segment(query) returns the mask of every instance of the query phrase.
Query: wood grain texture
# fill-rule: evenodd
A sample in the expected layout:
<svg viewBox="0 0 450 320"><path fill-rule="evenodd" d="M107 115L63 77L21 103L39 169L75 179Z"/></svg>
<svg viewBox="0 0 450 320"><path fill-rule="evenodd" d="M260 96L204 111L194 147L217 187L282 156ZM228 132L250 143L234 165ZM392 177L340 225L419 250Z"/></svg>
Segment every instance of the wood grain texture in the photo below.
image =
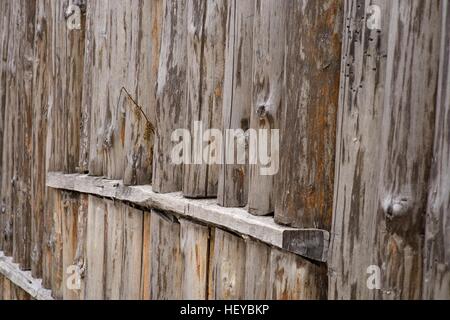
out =
<svg viewBox="0 0 450 320"><path fill-rule="evenodd" d="M270 272L271 270L270 265L271 247L260 242L255 241L251 239L246 239L246 252L245 275L245 300L265 300L270 299L272 291L271 289L272 283L270 283Z"/></svg>
<svg viewBox="0 0 450 320"><path fill-rule="evenodd" d="M270 260L271 269L269 282L271 285L272 291L270 299L277 300L323 300L327 298L327 269L325 264L321 263L313 263L298 256L276 249L272 249Z"/></svg>
<svg viewBox="0 0 450 320"><path fill-rule="evenodd" d="M1 201L1 241L2 249L6 255L12 256L13 218L13 209L12 191L14 160L13 143L15 128L15 118L17 110L11 102L12 100L11 92L12 88L12 73L14 69L11 61L13 60L13 50L14 40L7 31L8 36L5 40L2 52L2 71L5 90L2 96L2 104L4 107L4 123L2 145L2 168L1 195L0 193ZM8 5L7 9L5 3L5 14L2 26L7 30L11 30L14 24L15 17L13 13L13 4L7 1Z"/></svg>
<svg viewBox="0 0 450 320"><path fill-rule="evenodd" d="M436 131L434 141L434 149L427 208L425 245L424 258L425 264L423 299L450 299L450 244L449 240L450 222L450 169L449 165L450 161L450 78L450 7L448 2L441 0L441 17L442 25L441 50L438 87L436 121Z"/></svg>
<svg viewBox="0 0 450 320"><path fill-rule="evenodd" d="M182 189L182 180L183 178L182 165L173 163L171 158L173 145L171 137L174 130L183 128L185 123L186 83L187 72L186 67L187 60L186 47L186 16L187 2L184 0L164 0L162 10L163 22L161 32L161 45L157 83L156 102L156 117L155 121L156 131L153 167L153 187L155 192L164 193L179 191Z"/></svg>
<svg viewBox="0 0 450 320"><path fill-rule="evenodd" d="M144 212L143 221L143 232L142 255L142 265L141 288L141 300L151 300L151 263L152 259L151 244L151 212Z"/></svg>
<svg viewBox="0 0 450 320"><path fill-rule="evenodd" d="M59 300L63 299L64 286L63 281L64 274L63 273L63 218L65 210L70 206L69 202L64 201L67 199L68 193L64 191L56 191L52 198L54 202L52 208L51 215L52 219L51 222L52 226L51 237L51 253L52 257L50 270L51 274L51 284L50 288L52 291L52 295L55 299Z"/></svg>
<svg viewBox="0 0 450 320"><path fill-rule="evenodd" d="M250 121L250 127L255 130L274 130L280 129L279 119L281 114L284 94L284 78L286 19L287 1L258 0L255 4L253 51L253 76L252 101ZM256 215L266 215L274 212L275 207L274 200L276 193L274 189L274 175L263 175L261 170L269 165L275 168L279 167L279 159L276 154L271 154L273 141L277 143L275 134L271 132L265 136L261 135L259 139L267 139L267 141L258 141L258 147L257 152L266 156L270 156L270 163L262 163L259 157L257 164L250 164L249 173L249 189L248 200L249 212ZM264 151L262 142L266 142L268 147ZM274 152L280 152L275 147Z"/></svg>
<svg viewBox="0 0 450 320"><path fill-rule="evenodd" d="M207 288L208 288L209 249L210 233L209 227L193 223L186 220L180 220L180 241L182 260L183 275L182 276L182 299L189 300L206 300L208 296Z"/></svg>
<svg viewBox="0 0 450 320"><path fill-rule="evenodd" d="M391 1L377 1L376 5L380 6L383 19L381 23L382 30L371 30L366 26L370 16L368 12L371 1L361 0L345 0L341 78L341 83L339 103L336 156L336 169L332 232L329 254L329 299L340 299L373 298L375 291L367 289L367 268L375 263L372 247L376 230L376 217L372 212L378 204L377 194L378 186L376 182L379 177L379 154L381 147L379 142L382 130L382 112L385 88L389 31L389 22Z"/></svg>
<svg viewBox="0 0 450 320"><path fill-rule="evenodd" d="M219 204L224 207L243 207L247 205L248 197L248 176L247 145L245 133L249 128L250 124L252 77L253 39L253 25L255 5L255 0L244 1L230 0L228 4L225 50L225 76L223 94L223 129L235 130L226 135L222 144L222 159L219 176L218 195L217 199Z"/></svg>
<svg viewBox="0 0 450 320"><path fill-rule="evenodd" d="M105 291L106 271L105 269L106 253L105 243L106 237L105 231L107 218L107 206L103 199L97 198L89 195L87 224L86 243L86 260L85 283L85 300L101 300L105 299L106 292Z"/></svg>
<svg viewBox="0 0 450 320"><path fill-rule="evenodd" d="M78 300L85 300L86 292L86 277L85 277L87 262L87 224L88 214L89 200L89 196L85 194L80 194L80 204L78 212L77 231L77 242L76 251L73 263L77 268L80 278L80 285L79 292L76 293Z"/></svg>
<svg viewBox="0 0 450 320"><path fill-rule="evenodd" d="M14 148L13 187L11 196L14 202L13 243L13 257L24 270L29 270L31 266L31 173L32 115L32 98L33 54L36 1L16 1L13 5L13 16L16 20L14 26L14 35L10 38L14 41L13 59L9 60L12 65L12 82L8 84L11 98L7 103L16 108L18 116L15 120L15 132L13 142Z"/></svg>
<svg viewBox="0 0 450 320"><path fill-rule="evenodd" d="M378 197L377 224L381 232L376 233L375 247L378 257L378 265L382 266L383 277L380 298L389 299L419 299L422 295L423 257L424 232L428 185L433 146L440 40L440 1L397 1L392 4L387 65L386 92L384 101L380 161L381 165Z"/></svg>
<svg viewBox="0 0 450 320"><path fill-rule="evenodd" d="M180 245L180 224L170 216L152 210L151 225L151 253L154 258L151 262L151 296L152 300L178 300L182 298L182 279L183 275L181 250Z"/></svg>
<svg viewBox="0 0 450 320"><path fill-rule="evenodd" d="M214 238L213 251L211 252L212 258L210 266L211 278L209 299L214 300L240 300L245 298L245 264L246 260L245 255L246 245L243 239L228 232L216 228Z"/></svg>
<svg viewBox="0 0 450 320"><path fill-rule="evenodd" d="M330 0L328 1L289 1L287 9L286 60L286 98L281 118L280 171L276 177L278 195L275 206L275 220L279 223L300 228L316 228L329 230L331 226L332 206L333 199L334 163L336 136L336 117L338 106L341 51L342 17L343 0Z"/></svg>
<svg viewBox="0 0 450 320"><path fill-rule="evenodd" d="M221 0L198 2L189 0L187 11L187 96L186 127L190 132L192 139L189 152L193 164L184 164L183 194L188 197L197 198L216 197L218 188L218 182L220 153L217 137L207 136L206 131L212 129L220 130L222 126L223 90L225 66L225 43L227 19L227 1Z"/></svg>

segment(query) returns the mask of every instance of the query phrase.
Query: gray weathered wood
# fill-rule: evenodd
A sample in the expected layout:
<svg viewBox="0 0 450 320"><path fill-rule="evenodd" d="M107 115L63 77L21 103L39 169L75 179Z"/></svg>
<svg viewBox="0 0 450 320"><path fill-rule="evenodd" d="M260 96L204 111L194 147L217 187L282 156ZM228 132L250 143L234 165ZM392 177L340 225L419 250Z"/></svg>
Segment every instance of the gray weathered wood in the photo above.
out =
<svg viewBox="0 0 450 320"><path fill-rule="evenodd" d="M237 208L224 208L217 205L215 199L194 200L184 198L181 193L161 194L154 193L151 186L140 186L126 187L119 181L93 177L76 174L66 175L59 173L49 173L46 186L54 188L75 191L128 202L150 209L154 208L166 212L171 212L184 217L188 217L237 232L241 234L250 236L261 241L311 259L321 261L326 261L328 252L329 233L325 230L315 229L296 229L278 225L274 222L272 217L260 217L249 214L246 210Z"/></svg>
<svg viewBox="0 0 450 320"><path fill-rule="evenodd" d="M211 289L209 299L216 300L242 300L245 296L245 264L246 260L245 255L245 241L241 238L230 233L216 228L215 232L212 256L210 267L211 277L212 283L210 283Z"/></svg>
<svg viewBox="0 0 450 320"><path fill-rule="evenodd" d="M218 192L217 200L220 205L226 207L244 207L248 200L248 177L247 146L245 132L249 129L252 98L251 94L252 90L253 29L255 1L251 0L246 1L230 0L228 6L226 33L225 60L225 76L223 94L223 129L239 130L235 134L225 135L222 145L222 162L220 168Z"/></svg>
<svg viewBox="0 0 450 320"><path fill-rule="evenodd" d="M206 300L208 296L207 288L208 288L209 247L210 235L210 231L209 227L195 223L182 219L180 222L180 247L182 258L183 269L182 282L182 299L189 300Z"/></svg>
<svg viewBox="0 0 450 320"><path fill-rule="evenodd" d="M106 204L103 199L97 198L89 195L86 242L86 261L85 284L85 300L101 300L105 298L105 279L106 275L105 264L105 243L106 237L105 233L107 214L107 209Z"/></svg>
<svg viewBox="0 0 450 320"><path fill-rule="evenodd" d="M195 198L213 197L217 195L220 153L217 138L207 137L209 141L202 141L206 131L212 129L220 130L222 126L222 113L224 74L225 70L225 42L227 14L227 2L223 0L214 0L212 1L188 1L187 16L187 27L188 31L187 44L187 98L186 127L189 131L193 140L189 150L193 164L184 164L183 194L188 197Z"/></svg>
<svg viewBox="0 0 450 320"><path fill-rule="evenodd" d="M151 261L151 298L154 300L177 300L182 298L182 290L180 290L182 281L182 259L180 245L180 226L177 221L173 221L170 217L156 211L152 211L151 235L152 233L151 246L152 257L157 257Z"/></svg>
<svg viewBox="0 0 450 320"><path fill-rule="evenodd" d="M436 129L434 145L433 160L427 207L427 216L424 259L425 259L424 288L422 299L450 299L450 183L450 99L450 4L446 1L441 1L442 32L441 45L441 56L439 74L436 122Z"/></svg>
<svg viewBox="0 0 450 320"><path fill-rule="evenodd" d="M186 68L187 59L186 50L186 0L164 0L162 11L163 21L161 39L161 48L160 52L156 99L156 117L155 121L156 131L153 167L153 187L156 192L163 193L178 191L182 190L182 165L173 163L171 158L173 145L171 137L174 130L183 128L185 122L186 78L187 73Z"/></svg>
<svg viewBox="0 0 450 320"><path fill-rule="evenodd" d="M368 276L367 268L374 264L372 247L377 227L373 211L377 205L377 182L379 175L379 163L378 159L381 146L379 142L381 134L383 101L384 97L389 30L389 22L391 1L376 1L381 9L381 30L371 30L366 26L370 18L369 9L370 1L362 0L345 0L344 19L340 98L339 104L336 155L336 168L332 232L329 254L329 299L340 299L373 298L374 290L369 290L365 284Z"/></svg>
<svg viewBox="0 0 450 320"><path fill-rule="evenodd" d="M28 293L32 297L37 300L54 300L51 296L51 292L43 288L41 280L37 280L32 277L30 271L22 271L17 264L13 263L11 258L5 257L4 252L0 252L0 272L3 276L11 281L16 285Z"/></svg>
<svg viewBox="0 0 450 320"><path fill-rule="evenodd" d="M256 3L254 25L253 54L253 88L250 127L255 130L280 130L279 120L283 101L283 86L284 80L286 13L287 1L258 0ZM279 155L271 153L272 147L275 152L279 152L279 148L273 148L272 141L278 143L275 133L270 132L266 137L267 141L260 141L263 137L258 138L258 147L257 152L271 157L270 163L262 163L258 157L258 164L250 164L249 173L249 189L248 200L249 212L256 215L266 215L274 212L274 197L277 193L274 189L274 177L277 172L274 170L273 174L265 175L260 170L269 166L279 169ZM268 150L260 150L262 142L267 142Z"/></svg>
<svg viewBox="0 0 450 320"><path fill-rule="evenodd" d="M380 161L381 166L378 196L377 217L377 227L381 229L376 235L374 243L378 258L377 262L383 274L379 297L386 299L420 299L422 295L423 253L425 217L430 169L433 147L436 100L440 44L440 1L420 1L397 1L392 4L387 65L386 92L384 101Z"/></svg>
<svg viewBox="0 0 450 320"><path fill-rule="evenodd" d="M323 300L327 299L327 269L325 264L319 263L313 263L307 260L289 253L276 249L272 249L270 260L270 264L271 268L269 281L272 292L269 298L275 300Z"/></svg>
<svg viewBox="0 0 450 320"><path fill-rule="evenodd" d="M286 94L280 121L281 132L280 157L280 171L276 176L277 196L275 207L275 219L278 223L300 228L318 228L328 230L331 226L333 196L334 164L336 136L336 116L338 107L339 87L339 75L341 56L342 12L343 0L332 0L320 1L289 1L287 7L286 60L285 89Z"/></svg>
<svg viewBox="0 0 450 320"><path fill-rule="evenodd" d="M246 239L246 252L245 275L245 299L250 300L263 300L270 299L271 290L270 275L270 263L271 247L263 243L255 241L251 239Z"/></svg>

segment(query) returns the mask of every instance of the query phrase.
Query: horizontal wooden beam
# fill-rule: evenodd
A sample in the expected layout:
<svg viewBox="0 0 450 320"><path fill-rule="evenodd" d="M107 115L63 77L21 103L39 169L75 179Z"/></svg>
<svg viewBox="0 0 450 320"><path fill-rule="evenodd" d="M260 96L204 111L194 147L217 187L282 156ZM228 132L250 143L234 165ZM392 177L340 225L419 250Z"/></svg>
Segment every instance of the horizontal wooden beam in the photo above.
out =
<svg viewBox="0 0 450 320"><path fill-rule="evenodd" d="M117 180L108 180L103 178L77 174L64 174L56 172L50 172L47 177L47 187L77 192L128 202L143 208L154 209L174 214L181 217L188 218L229 230L244 236L248 236L274 246L313 260L325 262L327 258L329 239L329 234L326 230L312 229L295 229L278 225L274 222L272 217L260 217L249 214L245 209L237 208L224 208L217 205L214 199L195 200L185 198L181 193L159 194L152 191L152 186L124 186L122 182Z"/></svg>
<svg viewBox="0 0 450 320"><path fill-rule="evenodd" d="M51 295L51 291L43 288L42 284L42 280L33 278L30 271L24 271L20 270L19 265L14 263L13 262L11 257L4 256L4 252L0 251L0 273L15 285L19 287L27 293L33 298L37 300L53 300Z"/></svg>

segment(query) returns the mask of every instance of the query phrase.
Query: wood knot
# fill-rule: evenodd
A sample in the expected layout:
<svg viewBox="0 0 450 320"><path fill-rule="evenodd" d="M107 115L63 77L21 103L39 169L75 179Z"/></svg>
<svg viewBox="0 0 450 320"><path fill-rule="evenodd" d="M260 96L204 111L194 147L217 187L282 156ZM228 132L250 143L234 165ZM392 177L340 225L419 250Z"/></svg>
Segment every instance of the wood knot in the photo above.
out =
<svg viewBox="0 0 450 320"><path fill-rule="evenodd" d="M269 108L264 104L258 106L256 112L258 116L260 119L264 119L268 116L269 110Z"/></svg>
<svg viewBox="0 0 450 320"><path fill-rule="evenodd" d="M387 218L391 220L397 218L405 216L407 214L411 207L411 202L409 198L407 197L397 197L395 198L389 197L384 200L383 207L384 212Z"/></svg>

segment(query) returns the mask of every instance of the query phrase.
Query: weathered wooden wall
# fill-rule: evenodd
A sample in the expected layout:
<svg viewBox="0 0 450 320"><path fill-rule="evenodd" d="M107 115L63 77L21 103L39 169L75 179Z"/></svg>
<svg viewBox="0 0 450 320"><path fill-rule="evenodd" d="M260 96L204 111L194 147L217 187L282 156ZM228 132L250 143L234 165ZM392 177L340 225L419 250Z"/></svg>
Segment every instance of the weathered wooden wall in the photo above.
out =
<svg viewBox="0 0 450 320"><path fill-rule="evenodd" d="M0 0L0 251L33 275L58 299L384 299L450 298L448 223L449 212L450 88L448 75L450 11L447 0L247 0L128 0L115 3L105 0ZM134 201L123 202L74 191L47 187L48 172L81 173L129 186L152 185L153 195L177 192L179 199L191 198L201 212L204 198L213 198L218 215L238 207L256 221L251 228L261 228L269 222L276 227L322 235L322 239L308 238L305 255L317 249L323 254L331 230L328 263L316 262L280 249L305 245L286 238L278 249L262 235L258 240L222 226L220 217L213 220L163 210ZM281 146L266 158L250 164L253 139L246 129L276 129L265 135L269 147ZM181 155L193 163L172 163L173 148L183 137L173 135L175 129L187 129L194 140ZM26 299L10 280L0 275L0 297ZM369 266L380 267L380 289L372 290L367 286ZM213 135L201 142L206 129L218 129L223 136ZM279 173L266 176L261 173L271 164ZM380 29L370 27L379 12ZM79 15L80 26L69 25ZM223 163L231 154L235 164ZM237 130L227 137L225 129Z"/></svg>

